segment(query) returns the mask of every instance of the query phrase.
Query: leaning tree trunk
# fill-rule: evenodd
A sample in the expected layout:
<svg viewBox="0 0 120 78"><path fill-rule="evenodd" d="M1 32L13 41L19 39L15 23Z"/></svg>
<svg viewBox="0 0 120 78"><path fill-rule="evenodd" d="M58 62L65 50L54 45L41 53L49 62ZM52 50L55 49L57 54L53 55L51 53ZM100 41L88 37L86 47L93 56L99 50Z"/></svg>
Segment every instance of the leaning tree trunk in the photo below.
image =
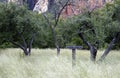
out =
<svg viewBox="0 0 120 78"><path fill-rule="evenodd" d="M86 40L81 32L78 33L79 36L85 44L89 47L90 51L90 55L91 53L90 57L91 61L95 62L97 53L97 49L95 48L96 47L92 45Z"/></svg>
<svg viewBox="0 0 120 78"><path fill-rule="evenodd" d="M103 54L98 61L103 61L105 58L109 53L112 48L115 44L120 38L120 32L118 32L114 38L113 38L108 47Z"/></svg>
<svg viewBox="0 0 120 78"><path fill-rule="evenodd" d="M22 49L25 55L28 56L29 54L27 50L27 48L20 44L11 40L10 42L14 45Z"/></svg>

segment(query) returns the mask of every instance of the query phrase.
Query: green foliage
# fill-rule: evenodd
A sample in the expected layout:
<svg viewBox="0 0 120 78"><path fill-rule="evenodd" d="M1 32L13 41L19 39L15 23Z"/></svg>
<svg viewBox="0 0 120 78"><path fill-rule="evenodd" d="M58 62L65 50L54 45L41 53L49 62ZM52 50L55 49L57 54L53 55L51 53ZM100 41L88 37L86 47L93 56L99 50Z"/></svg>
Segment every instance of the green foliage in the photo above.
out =
<svg viewBox="0 0 120 78"><path fill-rule="evenodd" d="M115 0L117 1L113 3L109 3L104 6L104 7L97 9L92 12L91 13L86 11L85 13L79 15L68 19L61 28L64 28L60 30L62 31L61 32L64 36L64 41L66 38L66 44L68 44L72 42L76 45L76 44L79 45L84 45L82 44L80 39L76 39L79 38L77 33L80 32L84 33L85 38L91 43L91 44L96 45L96 42L99 42L99 47L104 48L109 44L112 39L116 34L118 32L120 32L120 11L119 13L120 9L120 2L119 0ZM119 45L117 43L117 49Z"/></svg>
<svg viewBox="0 0 120 78"><path fill-rule="evenodd" d="M56 36L58 43L61 46L59 47L64 47L68 45L81 45L85 47L86 47L78 35L78 32L80 32L84 33L85 38L92 44L94 45L98 40L99 42L99 47L102 48L106 48L107 46L110 42L117 32L120 32L120 0L116 0L112 3L108 3L104 6L101 8L97 9L90 13L90 12L85 11L85 13L81 14L78 15L71 18L65 19L60 19L57 26L55 28ZM4 4L0 3L0 39L1 39L0 43L1 47L14 47L8 41L8 40L12 40L16 42L21 42L18 32L19 32L24 35L26 41L29 42L29 40L34 32L36 35L35 43L33 43L33 46L36 47L42 48L55 47L54 45L54 41L51 30L50 31L50 26L48 26L48 24L46 20L43 16L38 14L34 12L34 13L28 10L23 6L18 6L14 4ZM54 25L55 23L55 19L54 15L50 14L47 14L51 24ZM56 8L59 8L60 4L58 3L58 4L54 5L58 7L54 7L54 6L50 9L53 9L51 13L53 13L56 9L56 12L60 10ZM120 49L120 42L118 42L114 48Z"/></svg>
<svg viewBox="0 0 120 78"><path fill-rule="evenodd" d="M40 33L45 31L42 29L43 24L45 24L44 20L41 15L39 15L36 13L34 13L28 10L23 6L18 6L14 4L0 4L0 36L1 42L0 40L0 45L5 43L9 41L13 41L15 42L22 43L21 39L20 34L22 34L26 41L26 42L30 42L30 40L32 36L33 33L34 35L34 33L38 35Z"/></svg>
<svg viewBox="0 0 120 78"><path fill-rule="evenodd" d="M0 47L1 48L10 48L14 45L13 44L9 42L5 42L1 44Z"/></svg>
<svg viewBox="0 0 120 78"><path fill-rule="evenodd" d="M74 19L78 17L73 17L75 18L71 18L63 20L61 19L59 24L57 28L56 27L57 31L57 34L60 36L58 37L60 41L61 40L60 42L59 40L60 45L60 46L65 47L68 45L82 45L82 41L81 40L78 36L78 35L76 31L79 27L78 28L78 23L74 23L76 22L76 19Z"/></svg>
<svg viewBox="0 0 120 78"><path fill-rule="evenodd" d="M103 35L100 37L104 38L101 40L103 40L107 43L111 43L110 42L114 36L115 36L117 32L120 32L120 17L119 19L120 15L120 12L119 14L120 9L120 5L119 7L120 3L119 0L117 0L112 4L105 4L107 5L102 8L103 9L98 10L97 14L96 15L94 14L93 13L92 17L96 17L94 18L98 20L94 23L96 27L97 25L96 29L98 29L99 26L100 28L101 29L96 31L102 32L97 34L99 35ZM104 34L101 34L102 33Z"/></svg>

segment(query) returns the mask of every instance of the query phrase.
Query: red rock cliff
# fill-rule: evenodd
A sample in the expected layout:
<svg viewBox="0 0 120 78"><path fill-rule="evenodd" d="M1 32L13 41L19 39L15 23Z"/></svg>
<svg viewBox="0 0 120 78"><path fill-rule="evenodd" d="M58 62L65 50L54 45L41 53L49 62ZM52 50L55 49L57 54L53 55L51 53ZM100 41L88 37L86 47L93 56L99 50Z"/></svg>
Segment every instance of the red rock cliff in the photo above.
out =
<svg viewBox="0 0 120 78"><path fill-rule="evenodd" d="M111 2L114 0L76 0L75 3L69 3L68 6L66 6L62 13L62 16L65 17L76 15L77 15L85 11L86 10L92 11L94 9L102 7L105 3Z"/></svg>

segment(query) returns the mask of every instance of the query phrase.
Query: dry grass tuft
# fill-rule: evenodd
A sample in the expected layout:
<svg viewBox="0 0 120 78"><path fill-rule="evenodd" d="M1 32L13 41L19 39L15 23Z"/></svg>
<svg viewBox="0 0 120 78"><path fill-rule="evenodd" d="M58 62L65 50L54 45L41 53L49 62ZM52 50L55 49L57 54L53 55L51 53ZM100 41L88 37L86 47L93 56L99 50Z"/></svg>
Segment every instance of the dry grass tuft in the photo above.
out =
<svg viewBox="0 0 120 78"><path fill-rule="evenodd" d="M25 57L20 49L6 49L4 50L0 50L0 78L120 78L120 70L119 72L120 65L120 61L119 63L120 57L120 53L117 51L112 51L109 55L105 61L100 64L94 64L89 61L89 51L84 51L80 50L79 52L77 49L77 65L73 68L72 69L71 58L71 50L69 50L63 49L59 58L57 57L56 56L56 50L52 49L33 49L32 51L32 55L27 57ZM102 52L99 52L98 58L99 57Z"/></svg>

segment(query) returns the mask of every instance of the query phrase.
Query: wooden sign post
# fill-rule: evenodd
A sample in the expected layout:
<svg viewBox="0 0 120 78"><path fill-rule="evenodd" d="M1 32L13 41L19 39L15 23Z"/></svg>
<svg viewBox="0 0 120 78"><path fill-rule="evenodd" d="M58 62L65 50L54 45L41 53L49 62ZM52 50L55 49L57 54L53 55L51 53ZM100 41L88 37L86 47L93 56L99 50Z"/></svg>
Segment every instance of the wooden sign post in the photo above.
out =
<svg viewBox="0 0 120 78"><path fill-rule="evenodd" d="M84 47L80 46L68 46L65 48L72 49L72 66L75 66L76 64L76 49L82 49Z"/></svg>

